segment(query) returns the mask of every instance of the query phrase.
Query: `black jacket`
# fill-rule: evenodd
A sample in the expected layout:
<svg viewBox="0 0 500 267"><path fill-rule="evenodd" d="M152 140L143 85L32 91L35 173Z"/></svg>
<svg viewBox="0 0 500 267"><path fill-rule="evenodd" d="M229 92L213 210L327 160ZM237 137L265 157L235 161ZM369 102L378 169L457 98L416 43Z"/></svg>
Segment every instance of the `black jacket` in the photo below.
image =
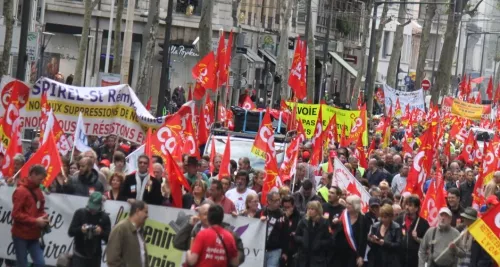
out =
<svg viewBox="0 0 500 267"><path fill-rule="evenodd" d="M74 195L88 197L93 191L100 192L104 194L105 189L103 184L99 180L99 176L98 172L94 169L91 170L91 175L87 176L82 175L78 172L78 176L74 176L69 182L67 190Z"/></svg>
<svg viewBox="0 0 500 267"><path fill-rule="evenodd" d="M369 242L371 248L368 254L368 267L400 267L401 265L399 251L402 239L402 233L400 225L395 222L392 222L384 237L380 236L380 229L382 224L380 222L376 222L376 223L372 225L369 235L374 235L381 239L383 238L384 242L382 246L376 243Z"/></svg>
<svg viewBox="0 0 500 267"><path fill-rule="evenodd" d="M475 239L472 241L471 250L471 261L469 266L472 267L491 267L495 266L495 263L491 256L479 245Z"/></svg>
<svg viewBox="0 0 500 267"><path fill-rule="evenodd" d="M147 204L156 205L162 205L163 201L163 196L161 192L161 182L153 177L149 177L152 182L151 191L148 191L146 188L144 191L143 199ZM137 189L136 174L134 173L126 176L121 188L120 193L120 198L125 198L126 200L131 199L136 199L137 193ZM132 192L130 188L135 186L136 190L135 192Z"/></svg>
<svg viewBox="0 0 500 267"><path fill-rule="evenodd" d="M370 224L369 219L362 214L360 212L357 220L352 226L353 235L355 242L357 250L355 251L352 250L348 243L344 232L343 223L341 222L337 224L333 235L336 253L334 258L335 266L343 266L347 267L356 266L356 261L357 257L362 257L364 259L367 245L367 239L368 233L370 229Z"/></svg>
<svg viewBox="0 0 500 267"><path fill-rule="evenodd" d="M298 248L297 267L316 267L327 266L328 252L334 242L329 232L329 223L322 217L319 222L313 225L312 220L302 219L299 223L294 238Z"/></svg>
<svg viewBox="0 0 500 267"><path fill-rule="evenodd" d="M183 204L182 202L183 209L191 209L193 206L193 204L195 208L199 206L195 203L193 195L191 193L187 193L183 195L182 198ZM201 199L200 204L203 203L204 199L203 197L202 200Z"/></svg>
<svg viewBox="0 0 500 267"><path fill-rule="evenodd" d="M402 212L394 221L400 225L402 230L402 237L400 258L403 266L413 267L414 266L418 266L418 260L416 261L413 259L418 259L418 252L420 245L412 236L412 232L416 229L417 235L418 238L422 239L429 228L428 222L423 218L417 216L411 223L409 230L406 230L406 224L405 220L407 212ZM418 219L418 225L416 224Z"/></svg>
<svg viewBox="0 0 500 267"><path fill-rule="evenodd" d="M74 237L74 248L76 253L85 258L90 258L101 257L102 254L101 241L107 243L109 235L111 231L111 222L109 216L103 211L99 212L95 214L91 214L86 208L82 208L75 211L67 233L70 237ZM93 233L91 240L89 235L82 232L82 227L84 224L98 226L102 227L102 233L98 236Z"/></svg>
<svg viewBox="0 0 500 267"><path fill-rule="evenodd" d="M279 209L271 211L265 208L260 211L256 213L255 218L259 218L262 216L267 216L267 224L266 231L267 233L266 250L272 250L281 249L283 254L287 254L288 250L289 231L288 228L289 223L284 213Z"/></svg>
<svg viewBox="0 0 500 267"><path fill-rule="evenodd" d="M460 205L463 207L471 207L472 205L473 198L472 196L475 184L475 181L472 181L471 185L470 183L469 185L468 181L464 181L464 182L460 184L459 188L460 194Z"/></svg>
<svg viewBox="0 0 500 267"><path fill-rule="evenodd" d="M196 224L193 226L188 222L178 231L173 240L173 244L174 248L179 249L177 250L185 251L189 250L191 243L191 239L197 235L201 229L201 223ZM245 256L243 243L239 235L231 230L231 225L224 223L223 222L222 226L233 234L238 252L239 262L241 265L245 260Z"/></svg>
<svg viewBox="0 0 500 267"><path fill-rule="evenodd" d="M297 250L297 246L294 238L292 237L294 236L297 229L298 225L302 218L299 211L294 206L294 210L293 212L288 219L288 234L289 238L288 257L291 261L291 257L295 254Z"/></svg>

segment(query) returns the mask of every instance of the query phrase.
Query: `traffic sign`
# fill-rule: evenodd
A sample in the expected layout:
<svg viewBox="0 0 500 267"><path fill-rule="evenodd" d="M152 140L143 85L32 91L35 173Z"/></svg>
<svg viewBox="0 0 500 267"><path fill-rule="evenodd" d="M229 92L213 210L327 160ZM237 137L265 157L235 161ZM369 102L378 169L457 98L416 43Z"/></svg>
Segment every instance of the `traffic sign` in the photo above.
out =
<svg viewBox="0 0 500 267"><path fill-rule="evenodd" d="M431 85L430 81L428 79L424 79L421 84L421 87L425 90L429 90L429 89Z"/></svg>

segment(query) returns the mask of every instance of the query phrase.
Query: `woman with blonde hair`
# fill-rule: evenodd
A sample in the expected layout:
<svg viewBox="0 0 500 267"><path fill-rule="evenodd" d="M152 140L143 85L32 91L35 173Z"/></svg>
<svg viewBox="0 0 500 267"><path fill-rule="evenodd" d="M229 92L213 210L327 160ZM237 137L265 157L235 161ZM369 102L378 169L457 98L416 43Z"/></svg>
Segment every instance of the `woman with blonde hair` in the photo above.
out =
<svg viewBox="0 0 500 267"><path fill-rule="evenodd" d="M364 264L364 258L367 245L367 237L370 225L368 220L361 212L361 200L359 196L355 195L351 195L346 198L346 208L340 217L333 220L333 224L338 225L334 232L334 241L337 253L335 254L334 261L334 266L357 267L362 267Z"/></svg>
<svg viewBox="0 0 500 267"><path fill-rule="evenodd" d="M380 208L380 221L372 225L368 239L371 249L368 255L368 267L401 267L400 256L400 247L402 239L402 231L400 225L393 221L394 215L394 211L392 205L386 204Z"/></svg>
<svg viewBox="0 0 500 267"><path fill-rule="evenodd" d="M245 209L243 213L241 214L250 218L255 218L255 214L257 214L258 210L259 203L259 199L258 195L253 193L249 193L246 198L245 205Z"/></svg>
<svg viewBox="0 0 500 267"><path fill-rule="evenodd" d="M195 180L191 186L192 190L191 193L184 194L183 197L183 208L185 209L189 209L193 210L199 206L201 205L201 204L205 199L206 192L207 190L207 186L205 182L202 180L199 179Z"/></svg>
<svg viewBox="0 0 500 267"><path fill-rule="evenodd" d="M307 204L307 212L305 218L300 221L295 232L295 236L294 236L298 251L297 263L296 266L301 267L308 267L327 266L328 252L332 244L332 237L329 232L329 224L326 219L323 218L323 211L321 203L318 201L312 201Z"/></svg>

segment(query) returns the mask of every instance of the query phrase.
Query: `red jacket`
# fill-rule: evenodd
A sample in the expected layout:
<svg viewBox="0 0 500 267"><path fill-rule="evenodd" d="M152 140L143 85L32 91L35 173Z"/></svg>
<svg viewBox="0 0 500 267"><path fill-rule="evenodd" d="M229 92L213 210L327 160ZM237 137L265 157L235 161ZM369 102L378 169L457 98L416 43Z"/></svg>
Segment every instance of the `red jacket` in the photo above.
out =
<svg viewBox="0 0 500 267"><path fill-rule="evenodd" d="M36 224L36 219L41 216L45 215L45 198L39 186L34 183L29 179L24 179L19 182L18 186L14 192L12 198L13 207L12 214L13 222L11 232L13 236L27 240L37 240L41 235L41 229ZM37 202L34 197L33 194L35 195L39 203L37 208Z"/></svg>

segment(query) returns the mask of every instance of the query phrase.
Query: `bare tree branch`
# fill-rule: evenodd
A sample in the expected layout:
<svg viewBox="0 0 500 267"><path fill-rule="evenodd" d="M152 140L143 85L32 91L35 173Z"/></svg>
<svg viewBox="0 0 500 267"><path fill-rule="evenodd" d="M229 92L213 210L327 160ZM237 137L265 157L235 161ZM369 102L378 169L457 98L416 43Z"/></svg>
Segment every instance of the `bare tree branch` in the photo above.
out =
<svg viewBox="0 0 500 267"><path fill-rule="evenodd" d="M480 0L475 6L473 9L465 11L464 13L470 15L472 17L474 16L477 11L477 10L479 6L483 1L484 0Z"/></svg>

